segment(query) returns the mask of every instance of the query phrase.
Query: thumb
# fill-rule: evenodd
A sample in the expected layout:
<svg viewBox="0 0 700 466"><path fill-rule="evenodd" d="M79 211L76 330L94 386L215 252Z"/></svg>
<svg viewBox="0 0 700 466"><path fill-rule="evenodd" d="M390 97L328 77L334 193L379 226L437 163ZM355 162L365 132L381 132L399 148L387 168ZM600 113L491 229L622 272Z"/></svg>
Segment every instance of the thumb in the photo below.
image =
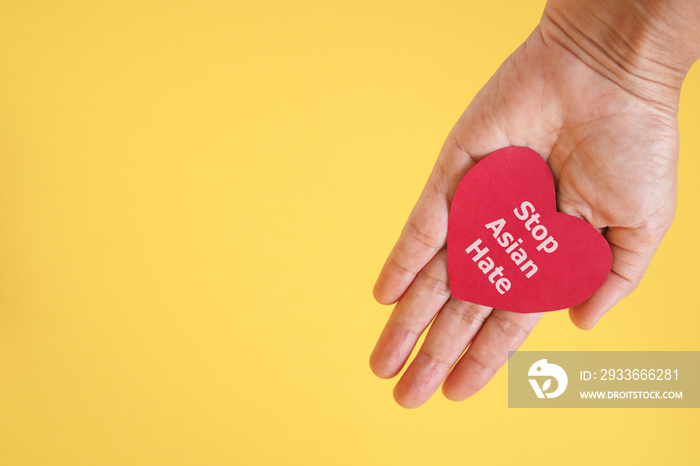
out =
<svg viewBox="0 0 700 466"><path fill-rule="evenodd" d="M612 262L609 277L602 287L587 300L569 310L569 315L574 325L585 330L591 330L607 312L617 303L636 289L648 267L659 245L665 229L660 234L647 227L637 228L610 227L605 235L612 250Z"/></svg>

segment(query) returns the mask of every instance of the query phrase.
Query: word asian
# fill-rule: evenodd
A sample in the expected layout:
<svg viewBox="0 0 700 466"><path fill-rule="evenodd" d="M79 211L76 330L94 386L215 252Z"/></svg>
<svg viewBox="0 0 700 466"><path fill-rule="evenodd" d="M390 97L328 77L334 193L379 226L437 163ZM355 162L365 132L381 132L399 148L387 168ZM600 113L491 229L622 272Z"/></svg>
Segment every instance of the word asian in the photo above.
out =
<svg viewBox="0 0 700 466"><path fill-rule="evenodd" d="M512 261L528 279L537 273L538 267L521 246L523 242L522 238L517 239L510 233L503 230L506 225L506 220L502 218L486 224L485 228L491 230L493 236L509 256ZM531 234L534 240L538 242L536 250L550 254L557 250L558 242L548 232L547 228L540 223L540 214L536 213L534 205L528 201L524 201L520 206L512 211L518 219L525 222L524 226ZM469 254L474 254L472 260L477 263L477 266L494 286L501 295L505 294L511 287L511 281L503 275L504 266L500 265L498 267L488 254L489 247L480 247L482 241L480 237L464 250Z"/></svg>

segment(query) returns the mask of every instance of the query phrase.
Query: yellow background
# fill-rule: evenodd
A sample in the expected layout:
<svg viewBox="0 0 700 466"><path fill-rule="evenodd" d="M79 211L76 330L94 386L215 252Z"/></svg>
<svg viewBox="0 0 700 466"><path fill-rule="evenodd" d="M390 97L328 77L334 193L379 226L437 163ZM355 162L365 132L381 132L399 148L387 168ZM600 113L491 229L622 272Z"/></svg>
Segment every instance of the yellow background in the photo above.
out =
<svg viewBox="0 0 700 466"><path fill-rule="evenodd" d="M570 464L690 464L696 461L698 410L508 410L505 372L466 403L452 403L438 395L419 410L405 411L391 400L393 382L374 378L366 360L390 310L373 302L370 287L420 191L446 133L479 88L537 24L544 1L532 1L326 2L213 1L39 2L5 0L0 11L0 465L457 464L553 464L558 456ZM679 210L673 226L639 290L621 304L591 333L575 330L564 311L546 316L524 347L531 350L700 350L697 295L700 174L700 70L694 69L686 83L680 110L681 144Z"/></svg>

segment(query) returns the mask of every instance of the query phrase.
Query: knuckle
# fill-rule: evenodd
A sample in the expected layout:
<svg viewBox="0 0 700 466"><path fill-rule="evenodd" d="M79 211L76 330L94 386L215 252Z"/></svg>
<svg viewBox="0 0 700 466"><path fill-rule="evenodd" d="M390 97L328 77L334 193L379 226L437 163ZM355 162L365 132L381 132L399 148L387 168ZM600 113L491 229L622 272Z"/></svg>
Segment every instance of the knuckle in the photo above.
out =
<svg viewBox="0 0 700 466"><path fill-rule="evenodd" d="M444 240L438 239L434 233L427 230L423 227L418 226L415 221L410 218L409 219L406 225L406 232L421 244L436 252L440 250L444 244Z"/></svg>
<svg viewBox="0 0 700 466"><path fill-rule="evenodd" d="M446 304L445 311L446 311L455 315L468 327L481 327L485 321L488 315L487 307L453 299Z"/></svg>
<svg viewBox="0 0 700 466"><path fill-rule="evenodd" d="M450 295L450 287L446 280L444 279L437 278L428 274L425 270L423 270L417 274L416 279L416 283L431 292L439 295L446 296Z"/></svg>
<svg viewBox="0 0 700 466"><path fill-rule="evenodd" d="M417 330L412 329L408 326L399 322L393 318L388 319L388 324L392 326L401 333L402 333L407 337L412 337L416 339L419 337L422 332Z"/></svg>
<svg viewBox="0 0 700 466"><path fill-rule="evenodd" d="M468 159L473 163L477 163L478 161L470 152L466 150L466 146L461 138L455 133L452 133L448 136L451 143L457 150L462 156Z"/></svg>
<svg viewBox="0 0 700 466"><path fill-rule="evenodd" d="M432 354L425 349L421 348L418 353L428 360L433 365L443 369L447 369L449 370L453 365L442 358L436 356Z"/></svg>
<svg viewBox="0 0 700 466"><path fill-rule="evenodd" d="M436 179L431 183L439 199L440 198L447 197L446 187L448 186L449 182L449 173L445 167L441 157L436 160L435 169Z"/></svg>
<svg viewBox="0 0 700 466"><path fill-rule="evenodd" d="M406 266L404 265L395 258L393 254L389 255L389 260L394 267L398 270L400 274L408 276L415 276L416 272L410 269Z"/></svg>
<svg viewBox="0 0 700 466"><path fill-rule="evenodd" d="M497 327L499 331L512 338L516 339L517 341L522 342L529 336L529 331L515 322L497 314L493 314L491 317L493 324Z"/></svg>
<svg viewBox="0 0 700 466"><path fill-rule="evenodd" d="M464 356L471 363L475 365L481 369L486 371L490 373L496 373L498 369L487 363L483 361L479 358L471 351L467 351Z"/></svg>
<svg viewBox="0 0 700 466"><path fill-rule="evenodd" d="M613 269L609 272L613 275L617 276L623 282L624 286L624 290L625 296L629 295L638 287L641 282L642 274L638 274L630 275L623 273Z"/></svg>

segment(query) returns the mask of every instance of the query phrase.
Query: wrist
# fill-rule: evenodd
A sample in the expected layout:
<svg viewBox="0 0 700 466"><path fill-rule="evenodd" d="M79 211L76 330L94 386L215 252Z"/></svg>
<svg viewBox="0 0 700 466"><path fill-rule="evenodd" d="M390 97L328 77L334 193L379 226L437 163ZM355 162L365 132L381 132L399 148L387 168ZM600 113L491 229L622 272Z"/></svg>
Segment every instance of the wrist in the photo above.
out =
<svg viewBox="0 0 700 466"><path fill-rule="evenodd" d="M700 53L700 6L695 1L673 0L548 0L539 28L545 41L555 41L592 68L624 89L644 99L666 106L677 107L681 86L688 71Z"/></svg>

